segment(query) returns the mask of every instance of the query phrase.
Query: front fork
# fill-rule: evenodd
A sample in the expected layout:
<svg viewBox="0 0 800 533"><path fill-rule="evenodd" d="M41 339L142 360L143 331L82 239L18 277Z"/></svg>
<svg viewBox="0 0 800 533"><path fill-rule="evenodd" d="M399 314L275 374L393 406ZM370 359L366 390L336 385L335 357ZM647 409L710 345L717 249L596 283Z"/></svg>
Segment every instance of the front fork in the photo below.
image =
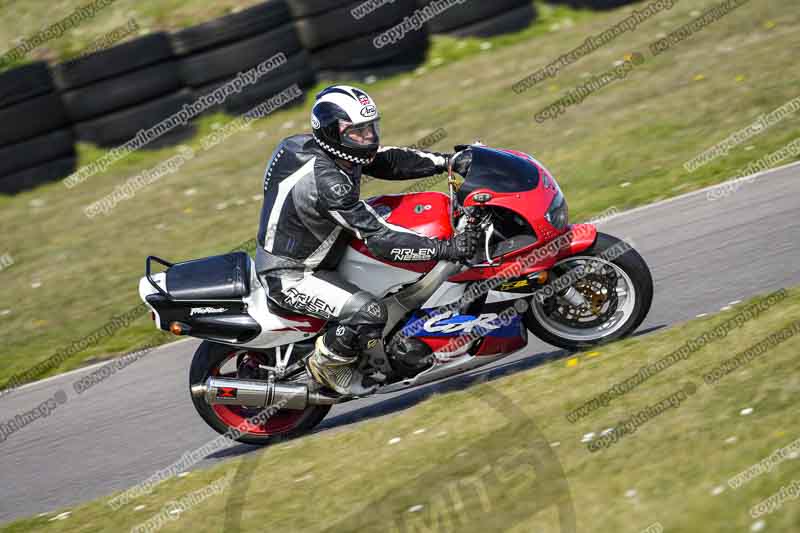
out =
<svg viewBox="0 0 800 533"><path fill-rule="evenodd" d="M577 290L572 286L571 286L566 289L558 294L559 298L565 301L569 305L576 308L581 308L590 304L583 295Z"/></svg>

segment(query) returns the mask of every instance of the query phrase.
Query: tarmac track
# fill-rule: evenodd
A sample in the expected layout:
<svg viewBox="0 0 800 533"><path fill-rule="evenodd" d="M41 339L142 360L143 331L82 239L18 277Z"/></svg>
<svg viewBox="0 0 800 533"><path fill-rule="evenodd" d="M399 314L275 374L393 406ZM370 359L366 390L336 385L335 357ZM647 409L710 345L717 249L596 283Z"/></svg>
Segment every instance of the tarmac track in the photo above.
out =
<svg viewBox="0 0 800 533"><path fill-rule="evenodd" d="M62 389L69 399L47 418L35 421L0 444L0 473L0 522L62 508L130 487L218 436L196 414L187 393L188 367L197 342L193 340L165 345L78 397L71 384L92 369L84 369L25 386L0 400L0 423L33 408ZM601 230L631 242L649 263L655 282L656 291L652 311L638 333L644 333L720 310L731 303L776 289L800 284L800 163L767 172L728 197L710 202L702 191L629 211L599 225ZM525 350L478 371L417 389L365 399L335 407L320 427L320 431L342 428L365 418L383 416L414 405L435 391L462 387L475 380L528 369L566 354L533 338ZM239 444L202 461L199 467L256 449Z"/></svg>

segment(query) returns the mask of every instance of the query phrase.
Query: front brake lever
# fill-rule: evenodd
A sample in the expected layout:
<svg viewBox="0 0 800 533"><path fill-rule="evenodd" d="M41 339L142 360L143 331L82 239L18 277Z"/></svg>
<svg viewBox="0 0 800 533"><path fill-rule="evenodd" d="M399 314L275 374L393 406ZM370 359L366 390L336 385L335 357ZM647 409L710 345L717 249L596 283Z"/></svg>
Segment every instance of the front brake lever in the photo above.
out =
<svg viewBox="0 0 800 533"><path fill-rule="evenodd" d="M486 229L485 234L484 248L487 265L494 266L493 260L490 254L489 245L490 247L490 241L495 231L493 222L491 222Z"/></svg>

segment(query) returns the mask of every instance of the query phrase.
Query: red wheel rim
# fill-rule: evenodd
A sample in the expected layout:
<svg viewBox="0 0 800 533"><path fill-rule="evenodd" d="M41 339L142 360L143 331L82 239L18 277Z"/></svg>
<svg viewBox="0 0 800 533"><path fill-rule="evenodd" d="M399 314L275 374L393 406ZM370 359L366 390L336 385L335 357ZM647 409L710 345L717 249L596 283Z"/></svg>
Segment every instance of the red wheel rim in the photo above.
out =
<svg viewBox="0 0 800 533"><path fill-rule="evenodd" d="M282 434L292 430L299 424L303 416L308 410L294 410L282 409L270 417L262 424L251 424L248 419L258 414L261 410L257 408L249 408L241 406L216 404L211 406L215 414L223 423L244 433L266 436ZM210 375L215 376L223 375L219 371L230 359L237 356L240 351L230 352L230 354L211 370Z"/></svg>

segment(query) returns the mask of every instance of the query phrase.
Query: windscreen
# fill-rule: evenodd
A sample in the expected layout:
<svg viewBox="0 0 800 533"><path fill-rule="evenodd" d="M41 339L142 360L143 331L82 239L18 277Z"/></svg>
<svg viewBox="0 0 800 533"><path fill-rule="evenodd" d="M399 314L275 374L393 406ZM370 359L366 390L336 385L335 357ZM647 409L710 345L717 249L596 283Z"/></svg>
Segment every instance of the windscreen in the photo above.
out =
<svg viewBox="0 0 800 533"><path fill-rule="evenodd" d="M472 147L473 156L471 165L464 182L458 192L458 200L462 204L470 193L479 189L488 189L495 192L525 192L535 189L538 185L540 177L538 168L530 162L521 157L494 149L483 147Z"/></svg>

